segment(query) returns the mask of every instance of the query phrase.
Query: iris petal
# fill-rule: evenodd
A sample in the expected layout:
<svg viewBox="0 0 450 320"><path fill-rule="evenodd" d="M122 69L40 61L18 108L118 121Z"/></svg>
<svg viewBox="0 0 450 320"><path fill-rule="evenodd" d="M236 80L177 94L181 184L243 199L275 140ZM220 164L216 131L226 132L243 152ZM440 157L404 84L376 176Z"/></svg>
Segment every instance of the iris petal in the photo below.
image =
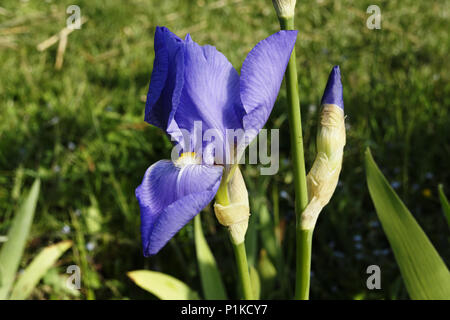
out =
<svg viewBox="0 0 450 320"><path fill-rule="evenodd" d="M191 131L194 127L194 121L201 121L202 125L202 133L209 129L216 129L220 139L224 138L226 128L235 129L242 128L242 118L244 114L244 110L240 101L239 90L239 76L237 72L224 55L211 46L199 46L187 35L185 45L185 52L184 61L185 67L183 87L178 105L170 117L174 119L170 122L167 132L173 136L179 132L179 129L185 129Z"/></svg>
<svg viewBox="0 0 450 320"><path fill-rule="evenodd" d="M145 110L145 121L162 129L166 130L168 124L169 116L172 110L173 105L177 105L183 81L184 63L184 59L183 50L184 42L167 28L163 27L157 27L155 33L155 39L154 43L155 57L147 98Z"/></svg>
<svg viewBox="0 0 450 320"><path fill-rule="evenodd" d="M136 190L136 195L141 209L141 234L144 252L145 256L154 255L185 225L209 203L215 195L219 186L222 174L222 167L191 164L182 167L178 167L168 160L160 160L147 169L141 184Z"/></svg>
<svg viewBox="0 0 450 320"><path fill-rule="evenodd" d="M241 71L240 88L241 100L245 109L246 113L243 120L245 130L253 130L257 132L264 126L270 114L278 94L283 79L284 73L297 37L297 31L291 30L289 31L280 31L259 42L250 52L243 63Z"/></svg>

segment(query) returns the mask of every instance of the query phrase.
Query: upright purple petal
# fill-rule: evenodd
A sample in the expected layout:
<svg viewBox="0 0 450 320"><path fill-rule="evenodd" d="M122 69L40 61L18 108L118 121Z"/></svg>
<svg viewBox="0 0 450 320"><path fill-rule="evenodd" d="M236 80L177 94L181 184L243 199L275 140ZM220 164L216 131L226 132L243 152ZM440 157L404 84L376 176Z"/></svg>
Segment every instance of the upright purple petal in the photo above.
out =
<svg viewBox="0 0 450 320"><path fill-rule="evenodd" d="M270 114L280 89L285 70L295 43L297 35L297 31L280 31L259 42L250 52L242 65L240 82L241 100L246 112L244 119L244 127L246 130L251 129L258 131L264 126Z"/></svg>
<svg viewBox="0 0 450 320"><path fill-rule="evenodd" d="M154 255L185 225L213 199L219 186L223 169L219 166L210 166L190 164L179 167L167 160L161 160L148 168L141 184L136 190L136 195L141 209L141 236L145 256Z"/></svg>
<svg viewBox="0 0 450 320"><path fill-rule="evenodd" d="M239 92L239 76L237 72L223 54L216 50L216 48L208 45L204 46L200 46L187 35L185 45L184 67L185 66L183 87L179 101L175 111L173 111L169 122L168 133L173 136L178 133L181 128L192 132L194 126L194 122L200 121L202 125L202 131L204 132L209 129L215 129L219 135L223 135L218 139L223 139L226 129L237 129L242 128L242 119L244 112L240 99Z"/></svg>
<svg viewBox="0 0 450 320"><path fill-rule="evenodd" d="M334 104L338 106L342 109L344 109L343 94L343 89L341 81L340 69L339 66L334 66L329 76L325 90L322 99L321 104Z"/></svg>
<svg viewBox="0 0 450 320"><path fill-rule="evenodd" d="M145 110L145 121L166 131L170 114L174 105L178 104L179 95L183 84L184 62L183 48L184 42L167 28L163 27L157 27L155 33L154 47L155 53L155 58L147 98Z"/></svg>

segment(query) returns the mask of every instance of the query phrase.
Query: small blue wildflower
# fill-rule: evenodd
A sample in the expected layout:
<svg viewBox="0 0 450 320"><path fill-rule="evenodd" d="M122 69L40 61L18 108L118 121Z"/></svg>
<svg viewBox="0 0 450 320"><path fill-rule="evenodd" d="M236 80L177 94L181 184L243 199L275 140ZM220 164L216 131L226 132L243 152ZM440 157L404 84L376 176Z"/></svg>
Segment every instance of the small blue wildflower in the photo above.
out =
<svg viewBox="0 0 450 320"><path fill-rule="evenodd" d="M397 181L393 181L391 184L391 185L394 189L398 189L400 187L401 183Z"/></svg>

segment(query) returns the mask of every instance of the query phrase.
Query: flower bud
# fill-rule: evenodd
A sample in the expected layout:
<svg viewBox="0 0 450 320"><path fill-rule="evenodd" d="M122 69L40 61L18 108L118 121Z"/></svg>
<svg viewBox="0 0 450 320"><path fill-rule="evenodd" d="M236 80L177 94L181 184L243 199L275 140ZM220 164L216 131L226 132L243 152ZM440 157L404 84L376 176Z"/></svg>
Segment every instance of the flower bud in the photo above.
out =
<svg viewBox="0 0 450 320"><path fill-rule="evenodd" d="M244 242L245 236L248 226L249 215L250 217L248 194L243 177L239 168L237 166L232 177L226 186L228 192L229 204L225 206L217 203L214 204L214 211L219 223L228 228L233 242L235 245Z"/></svg>
<svg viewBox="0 0 450 320"><path fill-rule="evenodd" d="M318 131L316 139L317 154L315 160L311 169L307 176L307 183L309 203L302 214L301 223L301 228L304 229L312 230L322 209L330 200L334 192L337 185L342 164L343 154L343 150L346 141L345 122L342 93L342 84L341 84L339 67L335 66L331 72L323 98Z"/></svg>
<svg viewBox="0 0 450 320"><path fill-rule="evenodd" d="M283 17L284 18L289 18L294 16L294 11L296 3L296 0L272 0L273 4L274 7L276 11L279 18Z"/></svg>

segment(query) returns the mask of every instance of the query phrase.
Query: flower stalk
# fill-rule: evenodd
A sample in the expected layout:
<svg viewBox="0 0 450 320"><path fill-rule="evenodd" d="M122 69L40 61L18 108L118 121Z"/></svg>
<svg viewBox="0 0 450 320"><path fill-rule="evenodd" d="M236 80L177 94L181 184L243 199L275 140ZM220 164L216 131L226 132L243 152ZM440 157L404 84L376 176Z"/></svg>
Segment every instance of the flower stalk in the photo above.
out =
<svg viewBox="0 0 450 320"><path fill-rule="evenodd" d="M302 212L308 204L308 196L303 141L298 82L296 62L295 46L287 67L285 75L287 89L288 105L288 113L291 141L291 156L293 163L295 193L296 229L296 241L297 245L296 260L296 274L295 297L297 299L304 300L308 299L309 294L304 292L309 290L309 278L311 261L311 245L312 231L306 234L300 225ZM294 30L294 17L279 16L280 25L282 30Z"/></svg>
<svg viewBox="0 0 450 320"><path fill-rule="evenodd" d="M311 261L312 243L312 238L314 229L303 229L299 228L301 229L297 229L296 248L297 246L297 259L296 263L297 267L296 280L296 285L295 298L301 300L309 300L310 278Z"/></svg>
<svg viewBox="0 0 450 320"><path fill-rule="evenodd" d="M238 244L233 244L233 246L239 277L240 282L243 293L244 300L253 300L253 292L251 284L247 259L245 246L245 242Z"/></svg>

